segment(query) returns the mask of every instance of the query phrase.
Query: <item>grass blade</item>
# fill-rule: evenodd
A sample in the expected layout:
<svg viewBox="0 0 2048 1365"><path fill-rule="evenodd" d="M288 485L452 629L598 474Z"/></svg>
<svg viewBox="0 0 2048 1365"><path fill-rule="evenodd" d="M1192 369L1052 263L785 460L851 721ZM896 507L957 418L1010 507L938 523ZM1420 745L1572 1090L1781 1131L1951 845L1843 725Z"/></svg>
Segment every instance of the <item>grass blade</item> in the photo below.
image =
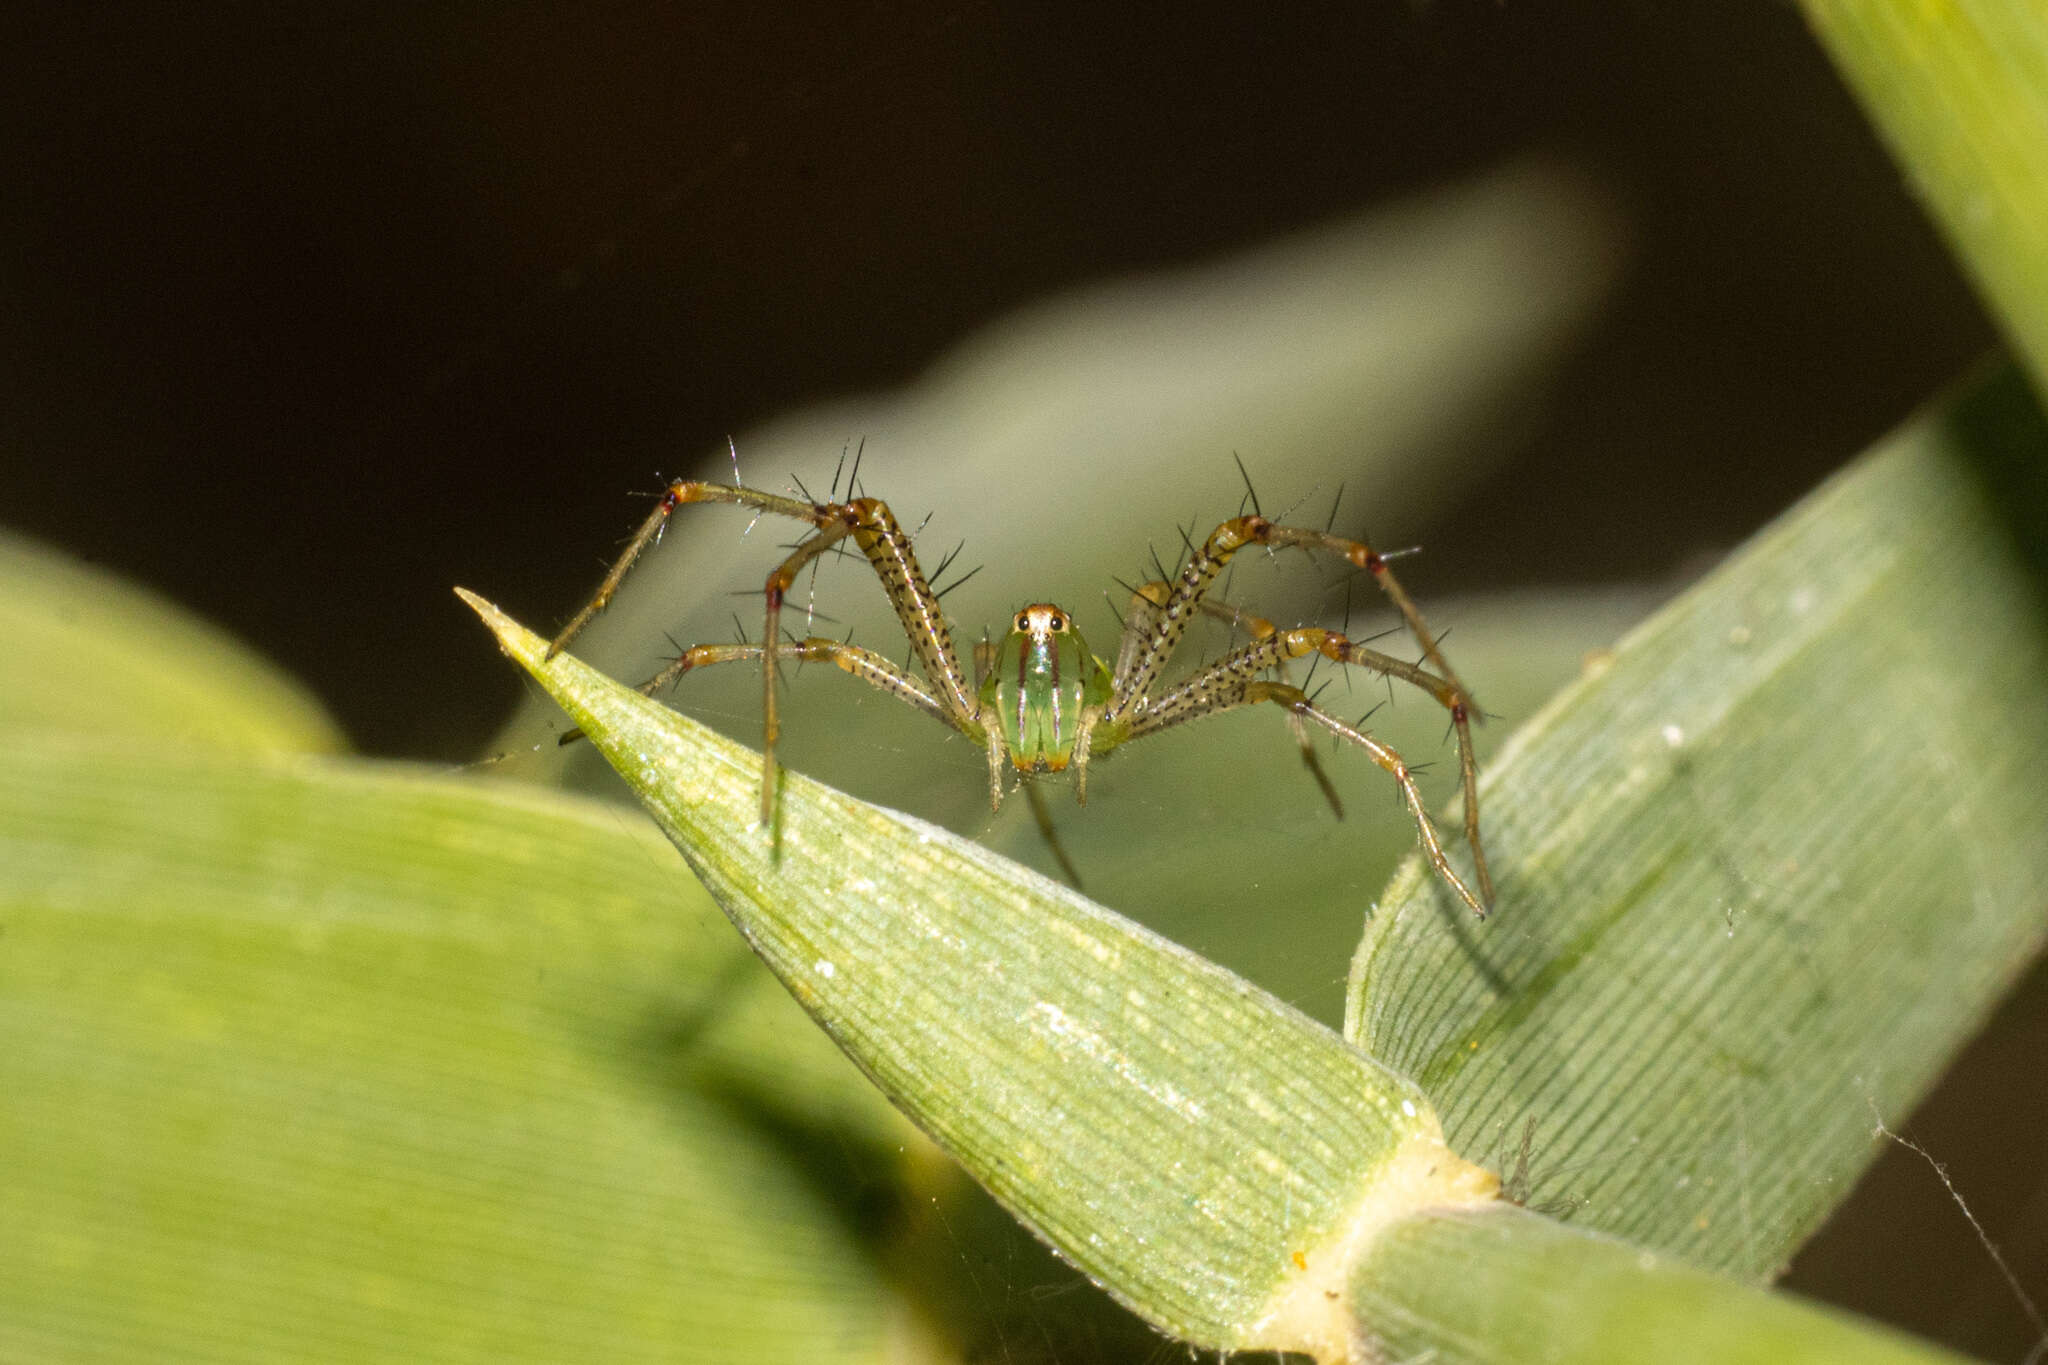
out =
<svg viewBox="0 0 2048 1365"><path fill-rule="evenodd" d="M1570 1228L1505 1204L1489 1209L1413 1218L1392 1226L1357 1268L1351 1286L1374 1360L1429 1360L1435 1365L1522 1365L1526 1362L1568 1362L1572 1365L1634 1365L1641 1361L1682 1360L1688 1365L1830 1365L1851 1360L1863 1365L1952 1365L1962 1359L1931 1345L1785 1295L1759 1292L1583 1229Z"/></svg>
<svg viewBox="0 0 2048 1365"><path fill-rule="evenodd" d="M1479 933L1411 866L1370 923L1354 967L1349 1033L1429 1088L1462 1150L1509 1156L1527 1136L1531 1199L1576 1205L1580 1222L1742 1277L1770 1276L1846 1193L1875 1150L1874 1113L1905 1114L2048 934L2048 647L2044 647L2040 479L2048 431L2018 375L2004 371L1919 419L1783 517L1726 566L1629 637L1606 670L1574 687L1518 734L1488 776L1487 821L1502 888L1497 916Z"/></svg>
<svg viewBox="0 0 2048 1365"><path fill-rule="evenodd" d="M2048 15L2031 0L1950 0L1943 4L1873 2L1869 0L1801 0L1809 22L1886 140L2042 389L2048 390Z"/></svg>
<svg viewBox="0 0 2048 1365"><path fill-rule="evenodd" d="M190 744L215 750L327 752L347 747L339 729L310 694L223 630L182 613L153 593L23 538L0 537L0 731L70 730Z"/></svg>
<svg viewBox="0 0 2048 1365"><path fill-rule="evenodd" d="M0 1186L0 1358L11 1360L741 1361L903 1361L922 1336L832 1193L734 1111L713 1021L762 988L783 1005L777 1059L797 1089L831 1094L818 1061L851 1073L829 1048L806 1065L796 1055L816 1035L736 946L659 837L597 804L347 762L209 757L66 739L11 744L0 767Z"/></svg>
<svg viewBox="0 0 2048 1365"><path fill-rule="evenodd" d="M793 773L782 784L780 852L757 825L759 756L564 656L543 664L544 642L466 593L509 653L546 687L626 778L762 958L880 1087L1038 1233L1137 1312L1176 1337L1223 1349L1336 1349L1350 1332L1335 1300L1349 1256L1385 1220L1416 1209L1489 1201L1496 1182L1449 1153L1416 1089L1296 1011L1219 968L1033 873L934 827L860 803Z"/></svg>

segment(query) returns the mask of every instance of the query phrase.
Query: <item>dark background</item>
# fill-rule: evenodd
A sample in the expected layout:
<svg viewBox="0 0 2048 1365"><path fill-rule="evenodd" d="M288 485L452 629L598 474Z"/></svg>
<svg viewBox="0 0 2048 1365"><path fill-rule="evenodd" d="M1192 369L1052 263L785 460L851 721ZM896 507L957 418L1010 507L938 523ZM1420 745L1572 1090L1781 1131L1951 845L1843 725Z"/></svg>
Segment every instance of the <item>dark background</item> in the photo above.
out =
<svg viewBox="0 0 2048 1365"><path fill-rule="evenodd" d="M559 621L578 603L636 491L760 419L808 399L902 382L988 318L1066 285L1225 251L1541 151L1581 170L1614 199L1629 236L1629 269L1611 306L1505 472L1462 504L1450 588L1655 578L1737 542L1971 363L1995 338L1942 248L1789 7L1773 3L1395 3L998 8L917 1L812 8L492 5L87 7L16 20L0 70L10 163L0 233L0 521L154 585L248 638L316 689L366 751L452 761L478 752L520 687L447 593L453 582L487 582L515 615ZM1891 1159L1800 1264L1794 1282L1990 1355L2018 1356L2025 1323L1924 1164ZM2038 973L2003 1031L1964 1062L1918 1129L2037 1285L2048 1257L2048 1201L2038 1173L2044 1102L1971 1080L2034 1074L2048 1009Z"/></svg>

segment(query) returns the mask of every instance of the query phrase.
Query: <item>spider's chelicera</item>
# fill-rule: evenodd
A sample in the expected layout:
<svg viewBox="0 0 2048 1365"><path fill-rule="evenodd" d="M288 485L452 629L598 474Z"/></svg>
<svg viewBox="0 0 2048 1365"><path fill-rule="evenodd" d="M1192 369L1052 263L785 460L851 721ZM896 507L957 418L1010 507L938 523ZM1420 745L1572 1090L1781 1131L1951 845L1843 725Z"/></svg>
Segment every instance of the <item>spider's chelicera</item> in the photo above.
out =
<svg viewBox="0 0 2048 1365"><path fill-rule="evenodd" d="M640 688L649 694L696 667L745 660L763 662L763 822L772 821L775 803L778 659L828 662L953 727L987 751L992 808L1001 806L1006 765L1024 773L1072 770L1078 798L1085 802L1087 765L1124 744L1203 716L1258 703L1274 703L1288 712L1304 757L1333 807L1342 808L1315 759L1310 724L1363 751L1398 783L1433 868L1476 914L1484 915L1493 891L1481 843L1471 723L1482 714L1384 559L1372 546L1322 531L1277 524L1256 513L1226 520L1190 554L1174 579L1146 582L1134 589L1112 668L1089 651L1068 611L1040 603L1018 611L1005 638L976 647L973 679L962 669L944 613L906 534L882 500L816 502L733 486L684 479L670 485L590 600L550 644L548 658L561 651L610 600L633 563L657 539L675 507L690 503L729 503L806 522L813 528L765 580L766 621L762 642L694 645ZM1407 765L1391 748L1319 707L1283 676L1286 663L1312 654L1418 686L1446 708L1457 736L1466 835L1476 871L1477 893L1452 868ZM1213 599L1209 589L1232 556L1248 544L1331 554L1368 573L1399 612L1423 653L1420 665L1374 650L1333 631L1308 627L1282 629ZM916 674L873 651L830 638L783 639L779 613L802 568L850 537L874 568L916 655ZM1163 671L1197 613L1220 617L1248 631L1250 640L1177 682L1161 683Z"/></svg>

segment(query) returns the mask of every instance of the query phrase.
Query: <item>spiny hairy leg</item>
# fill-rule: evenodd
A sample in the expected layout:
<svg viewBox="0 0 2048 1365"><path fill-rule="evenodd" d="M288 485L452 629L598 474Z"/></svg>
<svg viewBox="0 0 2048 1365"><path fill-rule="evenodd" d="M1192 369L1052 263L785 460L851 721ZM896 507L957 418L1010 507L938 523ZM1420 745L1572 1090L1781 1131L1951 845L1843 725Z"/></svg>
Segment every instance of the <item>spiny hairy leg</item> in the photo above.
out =
<svg viewBox="0 0 2048 1365"><path fill-rule="evenodd" d="M1476 760L1471 733L1472 722L1485 716L1451 666L1416 605L1399 582L1384 557L1368 544L1310 529L1277 526L1255 517L1239 519L1254 542L1281 548L1293 547L1333 554L1370 573L1385 596L1397 609L1434 673L1376 651L1347 643L1352 655L1344 661L1360 663L1415 684L1431 694L1448 711L1457 737L1466 833L1473 850L1481 901L1490 906L1495 894L1481 844Z"/></svg>
<svg viewBox="0 0 2048 1365"><path fill-rule="evenodd" d="M1481 894L1476 896L1450 864L1407 765L1396 751L1313 705L1299 690L1274 684L1255 684L1246 701L1269 700L1283 705L1293 713L1322 726L1341 739L1365 750L1374 762L1394 778L1416 822L1424 852L1437 875L1453 889L1478 918L1485 919L1491 898L1483 880ZM1477 863L1483 879L1484 860Z"/></svg>
<svg viewBox="0 0 2048 1365"><path fill-rule="evenodd" d="M1147 706L1149 694L1222 569L1247 544L1333 554L1370 574L1420 647L1430 670L1355 645L1353 661L1421 686L1447 708L1458 740L1466 825L1477 856L1479 819L1476 762L1471 739L1471 723L1484 715L1449 664L1418 608L1396 579L1384 556L1369 544L1314 529L1282 526L1256 514L1233 518L1219 525L1203 544L1193 550L1162 601L1144 598L1145 610L1134 604L1120 644L1112 698L1104 714L1111 723L1127 721ZM1494 890L1483 855L1477 857L1476 870L1484 898L1490 904Z"/></svg>
<svg viewBox="0 0 2048 1365"><path fill-rule="evenodd" d="M780 734L778 661L782 654L780 616L785 597L804 566L815 560L851 532L844 519L823 524L814 535L799 544L769 575L764 585L765 619L762 648L763 724L761 803L762 826L772 826L778 771L775 756Z"/></svg>
<svg viewBox="0 0 2048 1365"><path fill-rule="evenodd" d="M881 655L842 641L812 636L799 642L784 643L777 651L777 658L806 662L829 662L861 681L890 694L939 721L952 725L952 718L924 682ZM652 695L692 670L720 663L760 660L764 652L761 644L727 643L692 646L636 689L644 695ZM585 737L579 728L563 733L558 744L567 745Z"/></svg>
<svg viewBox="0 0 2048 1365"><path fill-rule="evenodd" d="M608 604L639 557L659 539L674 508L687 503L710 502L733 503L810 522L815 526L824 526L831 504L817 504L741 487L685 480L672 483L662 493L655 509L630 538L594 594L552 640L544 657L550 660L565 649Z"/></svg>
<svg viewBox="0 0 2048 1365"><path fill-rule="evenodd" d="M1472 854L1481 900L1490 907L1495 896L1481 835L1476 762L1470 731L1470 718L1479 714L1462 685L1403 660L1354 642L1338 632L1303 628L1279 632L1276 638L1280 649L1290 657L1302 657L1313 651L1344 665L1363 667L1409 683L1425 691L1449 711L1456 732L1465 837Z"/></svg>
<svg viewBox="0 0 2048 1365"><path fill-rule="evenodd" d="M1277 654L1275 641L1257 641L1230 654L1163 698L1130 727L1129 738L1169 728L1203 716L1266 702L1278 704L1303 723L1312 723L1366 752L1373 761L1394 778L1418 828L1423 849L1433 869L1481 919L1487 914L1488 902L1469 888L1449 861L1409 768L1395 751L1364 732L1317 708L1300 688L1259 678L1257 674L1272 667Z"/></svg>
<svg viewBox="0 0 2048 1365"><path fill-rule="evenodd" d="M1474 710L1470 696L1453 672L1416 606L1395 578L1385 559L1372 546L1311 529L1282 526L1254 514L1225 521L1192 553L1163 600L1147 600L1157 609L1149 621L1127 620L1127 633L1133 624L1144 626L1143 633L1120 651L1112 718L1140 701L1169 660L1218 574L1246 544L1332 553L1370 573L1390 602L1396 607L1434 672L1448 684L1466 708Z"/></svg>
<svg viewBox="0 0 2048 1365"><path fill-rule="evenodd" d="M1277 672L1289 661L1316 653L1344 666L1362 667L1412 684L1452 710L1455 722L1461 691L1453 683L1413 664L1352 641L1340 632L1308 627L1282 630L1266 621L1218 603L1203 602L1203 611L1232 620L1255 637L1144 705L1128 722L1129 739L1246 703L1257 680L1268 671ZM1472 852L1481 905L1491 906L1493 890L1480 832L1476 794L1476 766L1471 755L1469 732L1461 729L1459 751L1466 840ZM1297 738L1306 746L1306 713L1292 713ZM1142 602L1153 602L1152 592L1165 586L1149 583L1137 590ZM1325 793L1341 815L1341 807L1325 781Z"/></svg>
<svg viewBox="0 0 2048 1365"><path fill-rule="evenodd" d="M1323 768L1305 723L1301 718L1290 715L1289 724L1303 761L1334 813L1342 819L1343 805L1332 782ZM1277 635L1277 628L1271 622L1211 596L1203 599L1198 606L1202 614L1223 621L1261 641ZM1126 639L1132 632L1127 628L1133 616L1148 610L1155 611L1165 605L1173 586L1164 580L1155 580L1136 587L1127 621ZM1271 666L1277 680L1283 683L1291 682L1285 667L1286 659L1277 659Z"/></svg>
<svg viewBox="0 0 2048 1365"><path fill-rule="evenodd" d="M774 748L779 730L776 663L782 652L779 617L785 595L804 565L850 536L867 557L908 636L929 684L929 695L943 709L945 720L979 737L978 704L965 682L938 599L918 564L909 539L884 502L859 497L843 504L812 502L738 486L683 480L668 485L655 510L630 539L594 595L549 646L548 658L563 649L611 599L636 560L658 539L673 509L687 503L727 503L806 522L815 530L770 574L764 587L766 622L763 645L755 646L763 663L764 744L762 804L763 824L772 824L775 794Z"/></svg>

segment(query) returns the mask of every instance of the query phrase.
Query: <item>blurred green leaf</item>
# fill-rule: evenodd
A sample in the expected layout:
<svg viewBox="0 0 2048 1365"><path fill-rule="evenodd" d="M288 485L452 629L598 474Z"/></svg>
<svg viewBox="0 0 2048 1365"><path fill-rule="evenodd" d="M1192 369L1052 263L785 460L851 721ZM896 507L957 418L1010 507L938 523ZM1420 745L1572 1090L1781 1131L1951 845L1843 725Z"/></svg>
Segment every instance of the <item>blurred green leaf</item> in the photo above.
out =
<svg viewBox="0 0 2048 1365"><path fill-rule="evenodd" d="M2048 12L2034 0L1916 0L1801 0L1810 24L1884 137L2044 392L2048 390Z"/></svg>
<svg viewBox="0 0 2048 1365"><path fill-rule="evenodd" d="M11 744L0 767L0 1159L0 1356L10 1360L275 1359L812 1361L933 1359L928 1331L886 1283L860 1237L859 1173L872 1180L906 1132L734 944L666 845L610 807L360 765L159 755L83 739ZM793 1097L786 1111L871 1140L812 1172L750 1121L768 1066ZM720 1024L738 1008L781 1041L767 1056L735 1056Z"/></svg>
<svg viewBox="0 0 2048 1365"><path fill-rule="evenodd" d="M347 744L318 702L291 680L221 630L179 611L153 593L26 540L0 534L0 705L0 735L8 731L68 730L169 740L220 750L334 751Z"/></svg>
<svg viewBox="0 0 2048 1365"><path fill-rule="evenodd" d="M1413 864L1378 906L1355 960L1349 1035L1430 1090L1459 1149L1514 1162L1525 1131L1531 1200L1572 1205L1580 1222L1742 1277L1769 1277L1846 1193L1875 1150L1873 1123L1907 1113L2048 935L2048 646L2044 641L2041 473L2048 431L2018 375L2003 371L1917 420L1783 517L1724 567L1628 638L1605 670L1580 682L1520 732L1485 776L1485 817L1501 895L1494 919L1476 929Z"/></svg>

